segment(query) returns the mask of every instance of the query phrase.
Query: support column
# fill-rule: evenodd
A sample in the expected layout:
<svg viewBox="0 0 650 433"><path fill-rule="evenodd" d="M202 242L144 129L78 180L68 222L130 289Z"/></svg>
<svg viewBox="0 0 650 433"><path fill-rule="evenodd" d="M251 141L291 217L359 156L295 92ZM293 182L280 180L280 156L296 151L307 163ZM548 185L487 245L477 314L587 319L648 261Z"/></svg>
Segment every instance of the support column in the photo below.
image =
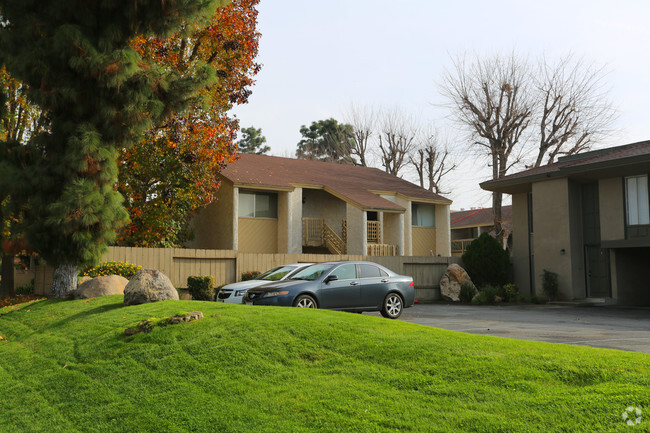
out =
<svg viewBox="0 0 650 433"><path fill-rule="evenodd" d="M239 192L239 188L235 187L233 189L233 213L232 215L233 219L232 223L233 237L232 249L236 251L238 248L238 218Z"/></svg>

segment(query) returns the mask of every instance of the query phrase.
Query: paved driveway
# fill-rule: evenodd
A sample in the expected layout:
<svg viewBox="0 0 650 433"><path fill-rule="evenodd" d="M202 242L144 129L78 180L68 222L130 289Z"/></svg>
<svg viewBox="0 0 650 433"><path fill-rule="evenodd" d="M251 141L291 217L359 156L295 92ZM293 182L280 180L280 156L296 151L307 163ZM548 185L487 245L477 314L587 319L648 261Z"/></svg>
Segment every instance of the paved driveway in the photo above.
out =
<svg viewBox="0 0 650 433"><path fill-rule="evenodd" d="M400 320L424 325L465 332L511 338L598 347L650 353L650 308L630 308L606 306L515 305L497 306L474 306L451 304L417 304L403 312Z"/></svg>

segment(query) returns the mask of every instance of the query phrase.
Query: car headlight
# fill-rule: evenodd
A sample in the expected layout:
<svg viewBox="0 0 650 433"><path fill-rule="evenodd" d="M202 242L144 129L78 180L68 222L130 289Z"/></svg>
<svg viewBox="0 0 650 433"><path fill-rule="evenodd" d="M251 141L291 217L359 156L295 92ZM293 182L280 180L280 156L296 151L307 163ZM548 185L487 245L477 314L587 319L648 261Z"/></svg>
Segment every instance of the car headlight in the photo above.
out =
<svg viewBox="0 0 650 433"><path fill-rule="evenodd" d="M247 290L246 288L245 290L241 290L235 291L235 297L244 296L246 294Z"/></svg>
<svg viewBox="0 0 650 433"><path fill-rule="evenodd" d="M283 295L287 295L289 292L290 291L269 291L264 293L263 298L279 296Z"/></svg>

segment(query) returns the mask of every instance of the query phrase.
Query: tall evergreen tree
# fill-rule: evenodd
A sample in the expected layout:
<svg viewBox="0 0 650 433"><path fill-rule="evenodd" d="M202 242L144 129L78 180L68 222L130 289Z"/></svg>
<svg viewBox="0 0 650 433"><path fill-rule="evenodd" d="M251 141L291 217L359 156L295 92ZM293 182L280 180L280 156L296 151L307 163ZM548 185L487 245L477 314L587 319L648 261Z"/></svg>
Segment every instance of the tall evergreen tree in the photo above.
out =
<svg viewBox="0 0 650 433"><path fill-rule="evenodd" d="M28 85L28 97L48 113L52 125L49 131L33 136L23 149L32 155L33 163L29 165L32 192L25 215L28 241L56 269L51 296L64 297L76 288L77 268L97 263L108 243L115 239L115 230L128 219L122 205L122 198L114 189L117 173L117 149L128 146L154 122L188 105L202 103L195 98L196 90L214 82L216 76L212 67L198 68L195 76L183 76L173 69L163 67L140 55L128 43L137 35L163 37L179 27L181 22L208 19L222 0L186 0L180 1L134 0L129 2L90 0L0 0L2 19L0 33L0 64L5 65L11 75Z"/></svg>
<svg viewBox="0 0 650 433"><path fill-rule="evenodd" d="M252 126L250 127L241 129L242 135L242 139L238 143L239 149L241 153L264 154L270 151L270 147L265 144L267 140L262 134L261 128L257 129Z"/></svg>
<svg viewBox="0 0 650 433"><path fill-rule="evenodd" d="M352 126L348 124L341 124L336 120L332 118L324 120L315 121L308 127L301 125L300 132L303 137L297 145L296 156L301 159L318 160L332 162L354 164L356 163L352 156L352 150L355 146L354 139L354 131Z"/></svg>

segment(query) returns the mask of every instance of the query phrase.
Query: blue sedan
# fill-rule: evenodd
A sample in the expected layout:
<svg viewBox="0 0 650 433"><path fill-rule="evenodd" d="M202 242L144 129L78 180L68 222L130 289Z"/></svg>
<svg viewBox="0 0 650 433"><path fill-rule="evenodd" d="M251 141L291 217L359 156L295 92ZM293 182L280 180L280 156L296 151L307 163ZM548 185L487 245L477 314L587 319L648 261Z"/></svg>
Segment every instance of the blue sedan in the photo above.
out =
<svg viewBox="0 0 650 433"><path fill-rule="evenodd" d="M380 311L384 317L395 319L401 315L403 308L410 307L414 302L414 283L412 277L399 275L376 263L360 261L342 261L314 264L296 273L285 281L267 284L261 287L249 289L244 298L245 304L260 305L291 306L306 308L320 308L359 312L368 311Z"/></svg>

